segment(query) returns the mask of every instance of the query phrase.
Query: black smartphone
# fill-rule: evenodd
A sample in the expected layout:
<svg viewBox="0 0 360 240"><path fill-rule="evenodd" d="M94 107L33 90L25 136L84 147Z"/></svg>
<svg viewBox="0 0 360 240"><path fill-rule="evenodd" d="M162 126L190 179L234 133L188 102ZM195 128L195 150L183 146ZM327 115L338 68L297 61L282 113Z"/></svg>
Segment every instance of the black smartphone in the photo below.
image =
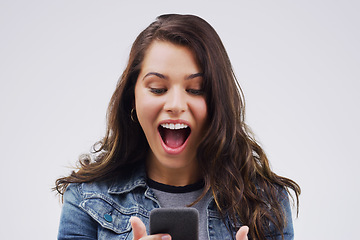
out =
<svg viewBox="0 0 360 240"><path fill-rule="evenodd" d="M185 207L187 208L159 208L155 209L150 212L150 234L154 234L165 233L170 234L173 240L198 240L199 222L199 214L196 208Z"/></svg>

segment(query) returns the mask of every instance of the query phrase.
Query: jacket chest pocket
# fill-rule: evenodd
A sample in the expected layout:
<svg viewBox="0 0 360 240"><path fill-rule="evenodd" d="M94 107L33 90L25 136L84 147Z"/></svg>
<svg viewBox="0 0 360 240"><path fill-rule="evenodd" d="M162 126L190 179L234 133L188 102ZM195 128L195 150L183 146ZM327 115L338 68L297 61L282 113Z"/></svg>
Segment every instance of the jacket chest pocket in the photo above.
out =
<svg viewBox="0 0 360 240"><path fill-rule="evenodd" d="M98 239L118 239L132 239L131 225L129 220L131 216L136 216L140 217L143 221L147 222L146 216L139 215L139 207L135 204L130 208L124 208L114 202L113 200L102 195L98 195L87 198L80 203L80 207L92 217L99 225L98 230Z"/></svg>

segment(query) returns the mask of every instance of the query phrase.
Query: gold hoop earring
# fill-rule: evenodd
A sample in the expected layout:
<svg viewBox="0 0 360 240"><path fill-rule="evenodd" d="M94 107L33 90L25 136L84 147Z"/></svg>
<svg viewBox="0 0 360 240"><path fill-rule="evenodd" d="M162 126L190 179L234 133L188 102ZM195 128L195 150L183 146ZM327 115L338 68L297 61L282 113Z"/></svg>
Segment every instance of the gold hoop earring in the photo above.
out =
<svg viewBox="0 0 360 240"><path fill-rule="evenodd" d="M135 110L136 112L135 108L132 108L131 111L130 115L131 119L133 122L137 122L136 119L136 114ZM135 112L135 116L134 118L134 114Z"/></svg>

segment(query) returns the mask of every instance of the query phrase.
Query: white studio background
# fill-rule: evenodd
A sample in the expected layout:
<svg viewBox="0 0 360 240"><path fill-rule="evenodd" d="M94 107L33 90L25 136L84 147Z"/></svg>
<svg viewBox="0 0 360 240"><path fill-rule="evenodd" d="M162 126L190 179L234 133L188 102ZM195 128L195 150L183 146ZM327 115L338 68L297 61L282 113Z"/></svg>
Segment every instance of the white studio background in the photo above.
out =
<svg viewBox="0 0 360 240"><path fill-rule="evenodd" d="M0 137L1 153L0 186L1 191L0 206L1 219L0 230L0 239L56 239L61 205L58 198L50 189L57 178L70 172L69 166L75 165L78 156L89 151L92 144L104 135L106 107L117 81L125 66L131 44L139 33L159 15L165 13L191 13L203 17L217 30L226 47L247 100L247 120L267 153L274 171L297 181L302 188L299 218L294 220L296 240L327 239L356 239L359 220L359 189L358 170L360 166L358 150L360 129L359 103L360 77L359 67L360 61L360 5L359 1L311 0L203 1L146 1L42 0L0 0Z"/></svg>

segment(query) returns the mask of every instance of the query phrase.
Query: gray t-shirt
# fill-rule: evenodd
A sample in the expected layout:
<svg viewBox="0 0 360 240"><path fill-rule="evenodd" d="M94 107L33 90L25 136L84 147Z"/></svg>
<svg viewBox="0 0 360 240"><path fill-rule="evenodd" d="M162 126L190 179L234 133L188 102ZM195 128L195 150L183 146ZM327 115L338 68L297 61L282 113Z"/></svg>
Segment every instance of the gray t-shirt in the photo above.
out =
<svg viewBox="0 0 360 240"><path fill-rule="evenodd" d="M200 182L193 184L181 187L170 186L164 184L158 183L148 178L148 184L154 193L160 203L160 207L165 208L170 208L185 207L191 204L202 194L204 185L203 182ZM211 197L211 192L208 192L199 202L192 206L194 208L198 210L199 214L199 240L208 240L209 238L207 228L208 230L207 213L207 205Z"/></svg>

